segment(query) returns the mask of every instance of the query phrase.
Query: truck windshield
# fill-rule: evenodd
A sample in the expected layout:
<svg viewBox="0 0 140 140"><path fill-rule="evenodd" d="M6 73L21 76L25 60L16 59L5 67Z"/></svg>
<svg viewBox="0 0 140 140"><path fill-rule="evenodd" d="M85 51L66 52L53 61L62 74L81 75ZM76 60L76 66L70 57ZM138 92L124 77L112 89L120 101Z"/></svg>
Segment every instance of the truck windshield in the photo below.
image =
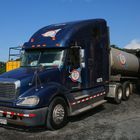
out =
<svg viewBox="0 0 140 140"><path fill-rule="evenodd" d="M62 66L63 65L64 51L65 50L45 50L41 51L37 50L25 50L27 51L23 51L21 57L21 67L36 67L40 65L44 67L58 67L58 68Z"/></svg>

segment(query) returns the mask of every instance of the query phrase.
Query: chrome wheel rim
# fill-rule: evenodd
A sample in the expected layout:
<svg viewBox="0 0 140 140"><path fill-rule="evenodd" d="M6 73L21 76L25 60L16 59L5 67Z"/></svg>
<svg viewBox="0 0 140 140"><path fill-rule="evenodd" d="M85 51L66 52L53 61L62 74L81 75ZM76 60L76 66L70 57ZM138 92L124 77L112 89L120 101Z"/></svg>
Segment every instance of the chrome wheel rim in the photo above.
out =
<svg viewBox="0 0 140 140"><path fill-rule="evenodd" d="M55 106L53 112L53 121L57 124L58 124L62 123L65 115L64 107L60 104L59 104Z"/></svg>
<svg viewBox="0 0 140 140"><path fill-rule="evenodd" d="M121 100L122 96L122 90L120 89L118 89L118 99Z"/></svg>
<svg viewBox="0 0 140 140"><path fill-rule="evenodd" d="M129 97L130 93L130 90L128 86L126 89L126 97Z"/></svg>

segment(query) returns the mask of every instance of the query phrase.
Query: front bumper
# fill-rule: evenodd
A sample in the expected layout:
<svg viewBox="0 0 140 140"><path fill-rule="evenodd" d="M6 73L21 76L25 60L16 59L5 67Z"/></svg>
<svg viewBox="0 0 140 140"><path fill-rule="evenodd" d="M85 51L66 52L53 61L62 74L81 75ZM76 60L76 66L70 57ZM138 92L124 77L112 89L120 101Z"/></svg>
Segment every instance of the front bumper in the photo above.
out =
<svg viewBox="0 0 140 140"><path fill-rule="evenodd" d="M11 108L5 107L0 107L0 119L5 119L7 121L7 125L10 124L18 125L23 126L35 126L44 125L45 123L48 110L48 107L45 107L37 109L30 110L24 109Z"/></svg>

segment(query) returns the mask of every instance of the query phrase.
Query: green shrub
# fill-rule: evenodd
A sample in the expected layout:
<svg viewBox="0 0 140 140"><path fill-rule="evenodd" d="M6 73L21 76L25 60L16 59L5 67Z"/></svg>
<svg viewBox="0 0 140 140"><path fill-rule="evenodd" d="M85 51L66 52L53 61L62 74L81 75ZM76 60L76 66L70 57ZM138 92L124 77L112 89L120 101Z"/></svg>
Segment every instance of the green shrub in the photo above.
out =
<svg viewBox="0 0 140 140"><path fill-rule="evenodd" d="M6 70L6 63L2 62L0 62L0 74L4 73Z"/></svg>

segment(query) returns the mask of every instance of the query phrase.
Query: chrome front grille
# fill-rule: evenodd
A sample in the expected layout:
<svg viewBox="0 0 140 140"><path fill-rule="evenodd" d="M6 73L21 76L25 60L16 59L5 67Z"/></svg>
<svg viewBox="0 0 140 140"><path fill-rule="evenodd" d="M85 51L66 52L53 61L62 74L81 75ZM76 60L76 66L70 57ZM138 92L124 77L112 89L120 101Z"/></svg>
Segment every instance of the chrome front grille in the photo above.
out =
<svg viewBox="0 0 140 140"><path fill-rule="evenodd" d="M17 95L18 91L18 87L17 89L16 86L15 82L8 82L10 83L6 82L1 82L0 80L0 100L8 100L15 99Z"/></svg>

